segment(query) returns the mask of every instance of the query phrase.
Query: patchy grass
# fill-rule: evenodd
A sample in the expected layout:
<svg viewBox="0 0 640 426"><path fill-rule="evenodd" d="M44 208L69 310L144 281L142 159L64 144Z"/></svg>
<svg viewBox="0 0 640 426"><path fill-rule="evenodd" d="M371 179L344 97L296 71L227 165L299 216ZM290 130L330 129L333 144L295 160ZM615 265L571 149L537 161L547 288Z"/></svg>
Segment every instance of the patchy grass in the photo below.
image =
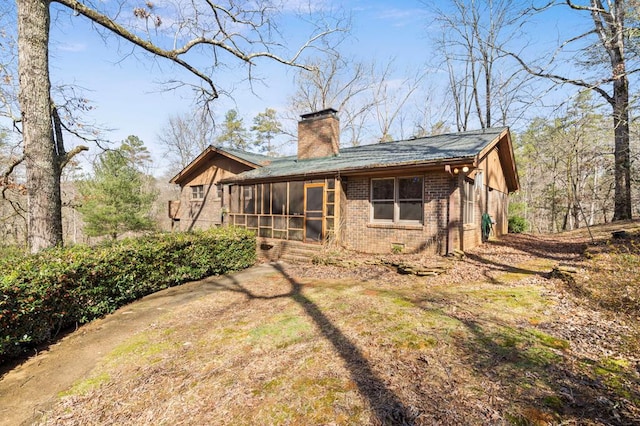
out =
<svg viewBox="0 0 640 426"><path fill-rule="evenodd" d="M41 420L41 424L185 424L205 424L214 419L220 425L395 424L501 424L526 425L569 424L640 424L640 365L637 358L638 320L628 316L614 316L609 306L573 296L559 280L550 278L548 273L557 260L579 262L578 284L589 288L592 296L610 279L635 265L636 259L614 245L604 246L588 260L573 249L584 245L571 242L571 249L552 251L547 258L540 255L540 239L532 245L491 245L471 253L467 260L454 262L446 275L430 278L400 276L390 271L325 266L280 268L269 274L245 282L220 285L218 292L192 301L113 350L88 378L70 389Z"/></svg>

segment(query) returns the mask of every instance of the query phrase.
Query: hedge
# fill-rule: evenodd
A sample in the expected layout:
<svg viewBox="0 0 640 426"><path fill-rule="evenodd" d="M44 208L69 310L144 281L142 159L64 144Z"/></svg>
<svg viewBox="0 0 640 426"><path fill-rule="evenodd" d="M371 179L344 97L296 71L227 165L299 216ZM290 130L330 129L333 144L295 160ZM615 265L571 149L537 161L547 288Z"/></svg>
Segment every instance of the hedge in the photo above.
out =
<svg viewBox="0 0 640 426"><path fill-rule="evenodd" d="M143 296L187 281L244 269L255 263L256 250L255 236L250 232L235 228L218 228L207 231L187 233L162 234L136 239L130 239L96 247L80 246L47 250L35 255L25 256L10 267L0 262L0 363L23 352L29 348L47 342L61 329L86 322L114 311L118 308Z"/></svg>

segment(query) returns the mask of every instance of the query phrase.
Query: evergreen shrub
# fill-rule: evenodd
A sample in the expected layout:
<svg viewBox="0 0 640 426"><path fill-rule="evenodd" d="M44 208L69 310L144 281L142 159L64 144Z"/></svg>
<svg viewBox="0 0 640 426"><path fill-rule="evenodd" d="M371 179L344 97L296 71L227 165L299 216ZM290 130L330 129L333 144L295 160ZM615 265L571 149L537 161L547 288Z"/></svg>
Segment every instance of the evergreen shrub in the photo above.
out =
<svg viewBox="0 0 640 426"><path fill-rule="evenodd" d="M159 234L136 239L129 239L92 247L78 245L67 248L56 248L20 258L10 265L0 262L0 364L9 357L18 355L27 349L49 341L59 330L103 316L132 301L165 288L212 275L218 275L247 268L256 262L256 243L254 233L236 228L216 228L208 231L184 233Z"/></svg>
<svg viewBox="0 0 640 426"><path fill-rule="evenodd" d="M508 233L522 233L527 231L529 225L524 217L516 215L508 217Z"/></svg>

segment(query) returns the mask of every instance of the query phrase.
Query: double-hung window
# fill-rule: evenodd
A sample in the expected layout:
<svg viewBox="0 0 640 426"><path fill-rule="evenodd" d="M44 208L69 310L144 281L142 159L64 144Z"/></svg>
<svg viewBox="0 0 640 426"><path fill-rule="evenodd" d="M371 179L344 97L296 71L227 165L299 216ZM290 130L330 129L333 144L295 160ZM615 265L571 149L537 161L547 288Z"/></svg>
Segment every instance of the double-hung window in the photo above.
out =
<svg viewBox="0 0 640 426"><path fill-rule="evenodd" d="M475 209L476 205L475 196L475 186L472 182L465 180L463 186L463 223L468 224L474 223L475 219Z"/></svg>
<svg viewBox="0 0 640 426"><path fill-rule="evenodd" d="M199 200L203 200L204 198L204 185L194 185L196 186L191 186L191 200L197 201Z"/></svg>
<svg viewBox="0 0 640 426"><path fill-rule="evenodd" d="M378 178L371 179L371 214L372 222L405 223L422 223L423 217L423 177L419 176L406 177Z"/></svg>

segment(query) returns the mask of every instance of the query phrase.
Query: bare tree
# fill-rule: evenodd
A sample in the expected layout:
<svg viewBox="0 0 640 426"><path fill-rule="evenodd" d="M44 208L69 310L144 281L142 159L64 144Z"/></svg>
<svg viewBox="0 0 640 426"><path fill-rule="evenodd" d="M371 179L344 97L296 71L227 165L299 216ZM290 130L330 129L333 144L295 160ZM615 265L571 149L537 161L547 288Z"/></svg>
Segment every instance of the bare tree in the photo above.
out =
<svg viewBox="0 0 640 426"><path fill-rule="evenodd" d="M375 78L376 82L372 91L372 96L376 121L379 131L379 141L384 142L393 140L392 129L397 122L402 123L404 119L404 108L412 97L418 90L425 75L423 71L409 77L398 79L392 79L392 70L393 61L389 61ZM400 133L397 138L401 138L405 137L402 130L402 126L400 126Z"/></svg>
<svg viewBox="0 0 640 426"><path fill-rule="evenodd" d="M529 80L525 73L510 66L503 51L504 45L512 39L518 37L521 22L530 13L529 9L522 10L514 7L514 1L504 0L450 0L446 2L425 2L436 11L436 21L440 24L441 32L436 34L435 43L448 73L451 99L455 112L456 126L459 131L466 130L474 117L482 128L491 127L495 122L505 126L511 117L517 118L529 103L522 94Z"/></svg>
<svg viewBox="0 0 640 426"><path fill-rule="evenodd" d="M56 117L56 109L51 100L48 54L51 4L57 5L70 14L88 19L96 26L158 58L163 58L179 66L203 83L197 86L200 99L205 102L215 99L219 93L212 74L217 67L229 60L247 64L250 70L262 58L293 66L299 66L304 50L334 30L318 29L294 52L288 54L282 41L274 38L279 34L272 18L276 8L267 2L260 2L250 5L232 0L217 4L209 0L186 2L162 3L174 7L166 10L171 22L164 31L162 10L158 10L151 1L143 7L136 7L125 0L117 2L83 2L76 0L16 0L17 5L20 91L19 98L21 110L25 160L27 172L28 224L28 239L30 250L36 251L62 243L62 232L60 182L61 167L69 160L74 151L67 152L64 147L60 122ZM206 52L212 62L200 68L190 61L194 52Z"/></svg>
<svg viewBox="0 0 640 426"><path fill-rule="evenodd" d="M627 25L626 17L628 13L637 13L638 2L634 0L609 0L605 3L600 0L588 0L580 4L571 0L566 0L565 5L576 12L587 14L593 25L588 31L568 37L558 48L555 53L544 58L541 65L534 65L524 60L522 56L512 52L508 53L519 62L523 69L532 75L544 78L558 84L568 84L592 90L600 95L611 108L614 139L614 211L613 220L623 220L632 218L631 193L631 166L629 125L630 121L630 100L629 77L640 71L640 58L637 45L638 29ZM565 55L572 55L574 61L578 66L578 73L572 75L565 69L560 73L553 70L561 62L566 63L567 59ZM610 84L610 90L605 88ZM637 38L632 42L631 37Z"/></svg>
<svg viewBox="0 0 640 426"><path fill-rule="evenodd" d="M335 108L340 112L341 120L341 130L349 135L349 145L355 146L361 143L367 117L373 106L370 91L373 83L370 67L362 62L348 60L335 50L327 53L323 59L314 61L314 70L300 70L296 80L297 90L290 100L291 110L298 114L330 108Z"/></svg>
<svg viewBox="0 0 640 426"><path fill-rule="evenodd" d="M170 116L166 124L158 135L158 139L164 148L164 153L171 162L171 171L176 173L184 168L201 152L214 142L214 138L215 124L210 114L204 108L197 108L192 111L182 114L175 114Z"/></svg>

